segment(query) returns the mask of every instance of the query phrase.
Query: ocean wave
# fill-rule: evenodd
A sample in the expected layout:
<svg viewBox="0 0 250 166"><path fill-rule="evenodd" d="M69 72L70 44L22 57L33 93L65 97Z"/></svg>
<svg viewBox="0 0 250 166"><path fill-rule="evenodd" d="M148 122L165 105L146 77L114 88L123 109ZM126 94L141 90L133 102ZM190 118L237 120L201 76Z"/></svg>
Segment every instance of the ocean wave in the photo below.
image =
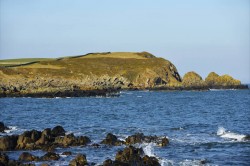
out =
<svg viewBox="0 0 250 166"><path fill-rule="evenodd" d="M246 135L235 133L228 131L226 131L226 129L222 127L219 127L217 131L217 135L223 138L230 139L236 141L245 141Z"/></svg>

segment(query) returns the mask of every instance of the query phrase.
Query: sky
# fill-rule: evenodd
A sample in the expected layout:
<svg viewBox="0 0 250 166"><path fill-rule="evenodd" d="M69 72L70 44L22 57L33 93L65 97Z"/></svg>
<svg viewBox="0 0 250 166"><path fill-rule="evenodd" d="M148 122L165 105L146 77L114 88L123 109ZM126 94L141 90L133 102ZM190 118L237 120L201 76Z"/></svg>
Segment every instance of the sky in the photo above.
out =
<svg viewBox="0 0 250 166"><path fill-rule="evenodd" d="M120 52L124 51L129 52L137 52L146 51L151 53L158 57L162 57L170 61L175 65L182 76L189 71L194 71L201 75L204 79L212 70L220 75L228 74L242 81L242 83L250 83L250 0L132 0L52 0L0 0L0 59L8 59L36 57L55 57L81 55L91 52Z"/></svg>

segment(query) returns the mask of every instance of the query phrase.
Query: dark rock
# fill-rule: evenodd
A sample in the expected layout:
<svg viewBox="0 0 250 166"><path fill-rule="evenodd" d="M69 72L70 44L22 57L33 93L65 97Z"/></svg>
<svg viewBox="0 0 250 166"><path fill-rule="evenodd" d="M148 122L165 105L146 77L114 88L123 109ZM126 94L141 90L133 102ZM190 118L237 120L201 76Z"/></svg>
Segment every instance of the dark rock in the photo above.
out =
<svg viewBox="0 0 250 166"><path fill-rule="evenodd" d="M139 166L137 165L144 166L160 166L160 165L157 158L153 157L146 156L142 157L144 154L143 150L140 148L136 148L132 146L128 146L130 147L126 147L123 151L120 151L116 154L115 161L106 160L105 163L108 165L106 166L113 165L111 166L120 165Z"/></svg>
<svg viewBox="0 0 250 166"><path fill-rule="evenodd" d="M164 138L163 137L158 145L164 147L162 146L167 146L169 144L169 140L165 137Z"/></svg>
<svg viewBox="0 0 250 166"><path fill-rule="evenodd" d="M125 139L126 143L127 144L131 144L142 143L144 139L144 134L142 133L137 133L134 135L130 136Z"/></svg>
<svg viewBox="0 0 250 166"><path fill-rule="evenodd" d="M113 161L110 159L108 159L103 162L103 166L112 166L113 165Z"/></svg>
<svg viewBox="0 0 250 166"><path fill-rule="evenodd" d="M124 144L124 142L119 140L118 140L116 136L110 133L108 133L106 137L101 143L101 144L112 145L118 146Z"/></svg>
<svg viewBox="0 0 250 166"><path fill-rule="evenodd" d="M74 134L68 134L68 135L57 137L55 139L55 143L60 145L64 147L73 146L77 146L86 145L92 141L87 137L85 136L75 137Z"/></svg>
<svg viewBox="0 0 250 166"><path fill-rule="evenodd" d="M132 145L138 143L144 143L142 142L148 143L152 142L156 143L160 146L165 146L169 144L169 140L165 137L164 138L155 136L146 136L142 133L138 133L133 135L132 135L126 138L125 140L127 145Z"/></svg>
<svg viewBox="0 0 250 166"><path fill-rule="evenodd" d="M135 163L138 165L140 164L138 163L142 163L142 158L140 156L144 154L143 150L138 148L134 148L133 146L128 146L130 147L126 147L123 151L119 151L116 155L115 160L120 162L125 163L132 165Z"/></svg>
<svg viewBox="0 0 250 166"><path fill-rule="evenodd" d="M51 152L49 152L47 153L39 159L45 161L54 160L59 160L60 156L58 154Z"/></svg>
<svg viewBox="0 0 250 166"><path fill-rule="evenodd" d="M17 142L18 136L16 135L12 135L10 136L6 136L0 137L0 151L13 150L14 150L17 144Z"/></svg>
<svg viewBox="0 0 250 166"><path fill-rule="evenodd" d="M41 132L36 130L32 130L30 131L26 131L22 134L18 136L17 144L16 149L27 149L32 150L36 148L35 143L41 136Z"/></svg>
<svg viewBox="0 0 250 166"><path fill-rule="evenodd" d="M4 130L8 130L9 128L6 126L5 126L3 122L0 122L0 132L4 132Z"/></svg>
<svg viewBox="0 0 250 166"><path fill-rule="evenodd" d="M83 166L88 164L87 160L85 155L81 154L79 154L74 158L76 159L71 160L69 164L69 166Z"/></svg>
<svg viewBox="0 0 250 166"><path fill-rule="evenodd" d="M44 129L41 134L41 137L34 143L37 145L45 145L50 143L54 141L54 138L52 137L51 130L50 128L46 128L48 129Z"/></svg>
<svg viewBox="0 0 250 166"><path fill-rule="evenodd" d="M99 148L100 146L101 145L95 143L91 145L92 147Z"/></svg>
<svg viewBox="0 0 250 166"><path fill-rule="evenodd" d="M250 135L246 135L243 139L243 140L248 141L250 140Z"/></svg>
<svg viewBox="0 0 250 166"><path fill-rule="evenodd" d="M57 126L52 129L51 134L55 137L60 136L64 136L65 135L65 131L62 126Z"/></svg>
<svg viewBox="0 0 250 166"><path fill-rule="evenodd" d="M9 160L9 157L4 153L0 153L0 166L2 166L3 164L3 166L8 164Z"/></svg>
<svg viewBox="0 0 250 166"><path fill-rule="evenodd" d="M24 161L38 161L39 158L38 157L31 154L27 152L23 152L19 157L19 159L17 160Z"/></svg>
<svg viewBox="0 0 250 166"><path fill-rule="evenodd" d="M158 159L154 157L150 157L146 155L146 157L145 155L142 159L143 161L143 165L148 166L160 166Z"/></svg>
<svg viewBox="0 0 250 166"><path fill-rule="evenodd" d="M66 151L62 153L62 155L66 155L67 156L72 155L72 152L68 151Z"/></svg>

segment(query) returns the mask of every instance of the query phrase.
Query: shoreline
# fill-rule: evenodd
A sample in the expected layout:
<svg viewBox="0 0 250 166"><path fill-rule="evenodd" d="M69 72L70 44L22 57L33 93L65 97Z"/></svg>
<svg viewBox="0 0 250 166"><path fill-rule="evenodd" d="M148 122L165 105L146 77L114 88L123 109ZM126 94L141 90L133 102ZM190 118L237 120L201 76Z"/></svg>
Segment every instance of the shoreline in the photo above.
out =
<svg viewBox="0 0 250 166"><path fill-rule="evenodd" d="M185 87L164 87L144 88L135 88L125 89L119 88L121 89L115 88L104 89L88 90L68 90L52 92L46 92L48 91L42 92L33 92L35 93L29 92L15 92L5 93L7 92L0 93L0 98L12 98L17 97L17 98L21 97L42 98L54 98L59 97L61 98L74 97L119 97L120 95L119 93L122 91L141 91L145 90L152 91L200 91L221 90L245 90L249 89L248 85L233 85L229 86L207 86L199 87L201 86Z"/></svg>

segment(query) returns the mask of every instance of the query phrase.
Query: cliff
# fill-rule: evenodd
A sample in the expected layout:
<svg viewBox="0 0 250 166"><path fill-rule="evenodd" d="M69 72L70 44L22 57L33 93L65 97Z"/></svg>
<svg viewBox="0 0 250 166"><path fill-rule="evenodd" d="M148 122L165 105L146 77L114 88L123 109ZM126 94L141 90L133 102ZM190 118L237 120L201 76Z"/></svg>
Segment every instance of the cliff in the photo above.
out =
<svg viewBox="0 0 250 166"><path fill-rule="evenodd" d="M30 59L8 60L0 61L0 79L0 96L36 96L40 97L71 96L80 96L103 95L115 92L120 89L168 89L172 90L191 89L194 87L203 87L209 85L223 86L240 85L240 82L235 80L229 76L216 77L211 75L206 79L205 84L201 77L194 73L189 73L184 76L183 82L175 66L169 61L162 58L158 58L151 54L146 52L137 53L129 52L107 52L105 53L91 53L84 55L68 57L64 57L55 59Z"/></svg>

